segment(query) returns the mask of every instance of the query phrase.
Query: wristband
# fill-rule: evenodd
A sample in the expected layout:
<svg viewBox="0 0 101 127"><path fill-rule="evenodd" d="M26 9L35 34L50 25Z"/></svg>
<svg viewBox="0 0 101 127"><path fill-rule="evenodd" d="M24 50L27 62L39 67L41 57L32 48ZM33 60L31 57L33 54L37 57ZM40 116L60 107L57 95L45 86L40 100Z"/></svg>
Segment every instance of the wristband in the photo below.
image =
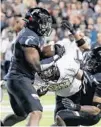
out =
<svg viewBox="0 0 101 127"><path fill-rule="evenodd" d="M80 40L76 41L76 43L78 46L79 47L83 45L84 43L85 45L85 43L84 39L81 38Z"/></svg>

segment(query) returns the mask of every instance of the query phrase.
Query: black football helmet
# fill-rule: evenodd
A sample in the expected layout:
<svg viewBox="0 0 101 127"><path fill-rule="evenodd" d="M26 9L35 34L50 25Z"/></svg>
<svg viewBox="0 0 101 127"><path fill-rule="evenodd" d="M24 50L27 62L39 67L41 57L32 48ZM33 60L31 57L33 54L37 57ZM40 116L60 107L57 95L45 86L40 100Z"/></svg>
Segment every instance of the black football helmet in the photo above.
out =
<svg viewBox="0 0 101 127"><path fill-rule="evenodd" d="M101 73L101 47L97 47L95 48L91 51L89 52L85 58L85 69L91 73L93 74L97 73Z"/></svg>
<svg viewBox="0 0 101 127"><path fill-rule="evenodd" d="M24 20L26 23L26 27L27 27L35 32L40 36L49 36L51 34L52 28L52 18L48 11L42 8L38 7L34 8L30 8L26 14Z"/></svg>

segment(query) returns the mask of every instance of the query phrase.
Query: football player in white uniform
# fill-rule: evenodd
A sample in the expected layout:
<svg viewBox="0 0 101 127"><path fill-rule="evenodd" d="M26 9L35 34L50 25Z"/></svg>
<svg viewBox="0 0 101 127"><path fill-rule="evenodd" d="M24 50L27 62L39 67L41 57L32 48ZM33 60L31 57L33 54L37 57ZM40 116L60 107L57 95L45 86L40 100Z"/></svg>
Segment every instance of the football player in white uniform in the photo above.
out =
<svg viewBox="0 0 101 127"><path fill-rule="evenodd" d="M82 40L81 42L79 41L80 44L83 40L84 43L81 45L77 45L79 46L77 47L75 42L70 43L69 39L63 39L62 41L58 42L59 44L64 45L66 51L62 58L56 61L53 66L52 66L44 71L40 74L39 75L42 79L44 81L46 82L46 86L47 87L41 87L43 88L39 89L38 90L39 95L45 94L48 90L51 91L55 91L56 95L56 109L55 111L56 117L60 119L60 121L62 121L60 124L61 125L64 125L75 126L80 124L80 119L81 117L82 124L86 122L85 121L84 117L90 116L89 113L95 114L94 113L96 112L93 112L93 108L95 108L97 113L99 112L99 109L96 107L92 106L93 107L92 110L90 106L90 109L89 106L80 106L80 100L82 88L83 87L84 92L86 92L85 86L83 86L82 87L81 79L84 85L86 80L89 84L95 83L94 79L91 80L87 73L82 73L84 72L80 70L80 63L78 59L78 51L79 51L78 47L82 47L82 45L85 45L85 43L83 39L80 40ZM69 25L66 22L65 26ZM56 123L55 125L59 125L59 124L60 123ZM78 112L76 111L80 111L80 113ZM76 79L79 78L80 80ZM83 47L84 49L85 47L85 46ZM44 86L45 86L45 85L43 82ZM91 117L93 117L92 114ZM63 122L63 124L61 124L61 123ZM69 26L71 27L70 24ZM41 82L42 85L42 80ZM41 92L44 91L43 93ZM90 123L85 123L88 124ZM47 64L47 61L46 62ZM46 91L45 89L46 88Z"/></svg>

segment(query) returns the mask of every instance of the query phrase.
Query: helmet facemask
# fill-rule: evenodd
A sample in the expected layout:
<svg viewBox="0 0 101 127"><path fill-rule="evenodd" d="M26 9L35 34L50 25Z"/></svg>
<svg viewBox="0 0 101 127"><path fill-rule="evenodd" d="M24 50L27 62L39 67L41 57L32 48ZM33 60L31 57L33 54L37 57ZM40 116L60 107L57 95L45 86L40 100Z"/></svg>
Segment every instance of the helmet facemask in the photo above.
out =
<svg viewBox="0 0 101 127"><path fill-rule="evenodd" d="M41 14L42 17L40 21L39 19L40 24L39 22L39 29L38 33L40 33L40 35L45 36L49 36L51 34L52 30L52 21L51 17L43 14Z"/></svg>

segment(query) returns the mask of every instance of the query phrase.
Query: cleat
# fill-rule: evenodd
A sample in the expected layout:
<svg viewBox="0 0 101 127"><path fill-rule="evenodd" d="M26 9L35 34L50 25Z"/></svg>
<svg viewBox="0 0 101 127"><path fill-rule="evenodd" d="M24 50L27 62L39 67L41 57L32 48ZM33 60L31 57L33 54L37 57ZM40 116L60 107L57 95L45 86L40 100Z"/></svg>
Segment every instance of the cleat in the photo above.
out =
<svg viewBox="0 0 101 127"><path fill-rule="evenodd" d="M0 119L0 125L3 126L5 125L3 123Z"/></svg>

